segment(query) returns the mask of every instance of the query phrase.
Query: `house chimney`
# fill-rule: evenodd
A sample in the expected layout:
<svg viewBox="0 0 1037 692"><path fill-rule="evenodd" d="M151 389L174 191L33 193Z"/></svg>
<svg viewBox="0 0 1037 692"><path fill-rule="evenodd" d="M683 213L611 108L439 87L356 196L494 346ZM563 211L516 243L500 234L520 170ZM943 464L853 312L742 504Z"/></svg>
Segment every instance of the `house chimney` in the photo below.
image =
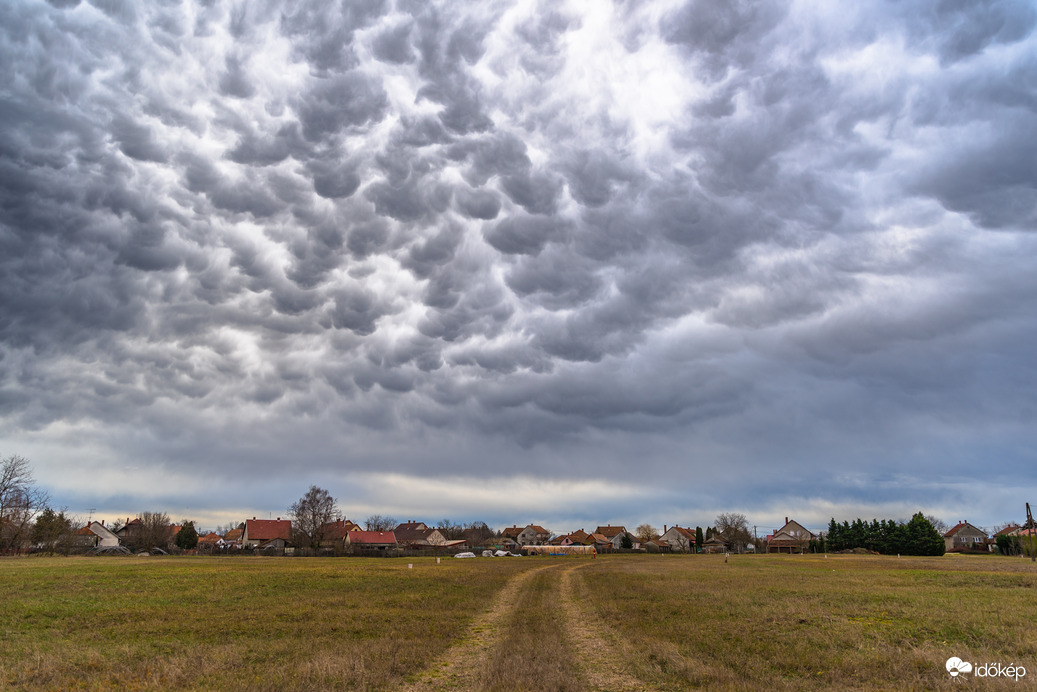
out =
<svg viewBox="0 0 1037 692"><path fill-rule="evenodd" d="M101 520L101 525L104 526L105 520Z"/></svg>
<svg viewBox="0 0 1037 692"><path fill-rule="evenodd" d="M667 525L664 524L664 535L668 530L668 529Z"/></svg>
<svg viewBox="0 0 1037 692"><path fill-rule="evenodd" d="M785 518L785 524L787 525L789 522L789 520L787 516Z"/></svg>

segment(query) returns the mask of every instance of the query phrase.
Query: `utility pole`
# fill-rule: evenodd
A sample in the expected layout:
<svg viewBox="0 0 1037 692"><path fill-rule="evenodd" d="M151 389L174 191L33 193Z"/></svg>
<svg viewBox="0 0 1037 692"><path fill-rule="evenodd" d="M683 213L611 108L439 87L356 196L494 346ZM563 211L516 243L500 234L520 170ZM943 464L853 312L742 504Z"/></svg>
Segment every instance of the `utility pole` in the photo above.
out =
<svg viewBox="0 0 1037 692"><path fill-rule="evenodd" d="M1027 516L1026 527L1028 531L1028 540L1032 562L1037 562L1037 539L1034 532L1037 527L1035 524L1029 503L1027 501L1026 506L1026 514Z"/></svg>

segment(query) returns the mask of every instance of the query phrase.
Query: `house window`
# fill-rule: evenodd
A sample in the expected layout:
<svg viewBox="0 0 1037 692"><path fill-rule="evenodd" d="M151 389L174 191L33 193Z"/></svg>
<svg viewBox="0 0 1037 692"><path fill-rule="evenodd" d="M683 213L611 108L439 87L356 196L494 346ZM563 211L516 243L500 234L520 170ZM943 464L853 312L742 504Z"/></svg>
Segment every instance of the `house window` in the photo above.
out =
<svg viewBox="0 0 1037 692"><path fill-rule="evenodd" d="M981 537L977 536L973 537L973 543L977 543L981 542Z"/></svg>

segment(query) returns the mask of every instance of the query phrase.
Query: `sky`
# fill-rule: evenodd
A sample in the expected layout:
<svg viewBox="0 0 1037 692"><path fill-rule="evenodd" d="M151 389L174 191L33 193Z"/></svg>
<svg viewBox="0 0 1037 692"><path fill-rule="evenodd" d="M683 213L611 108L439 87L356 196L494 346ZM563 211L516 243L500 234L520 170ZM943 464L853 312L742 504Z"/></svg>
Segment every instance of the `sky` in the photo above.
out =
<svg viewBox="0 0 1037 692"><path fill-rule="evenodd" d="M1037 11L1029 1L807 2L438 2L386 0L294 2L7 0L0 7L0 456L25 456L55 504L86 520L161 511L208 526L280 515L313 484L330 490L346 516L542 525L559 533L600 524L710 525L719 512L742 512L763 534L791 517L814 529L836 519L907 518L916 511L987 527L1024 518L1024 503L1037 500Z"/></svg>

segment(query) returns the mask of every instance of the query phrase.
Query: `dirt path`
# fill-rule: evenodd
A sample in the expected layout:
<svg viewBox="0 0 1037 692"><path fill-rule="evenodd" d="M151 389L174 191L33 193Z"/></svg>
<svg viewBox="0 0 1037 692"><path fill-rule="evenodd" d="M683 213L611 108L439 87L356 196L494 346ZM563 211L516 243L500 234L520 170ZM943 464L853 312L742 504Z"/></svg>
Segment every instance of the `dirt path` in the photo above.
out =
<svg viewBox="0 0 1037 692"><path fill-rule="evenodd" d="M573 573L587 564L569 567L560 573L559 602L565 623L565 629L575 657L583 669L584 681L592 689L613 692L629 692L655 690L652 686L624 672L621 661L629 660L633 654L613 631L601 619L578 603L573 582Z"/></svg>
<svg viewBox="0 0 1037 692"><path fill-rule="evenodd" d="M622 661L631 660L632 653L621 639L598 617L578 602L573 573L589 563L572 565L562 562L526 570L512 578L499 592L489 610L477 618L463 638L449 649L413 683L403 689L409 692L425 692L435 690L477 690L482 688L493 663L491 657L508 635L516 605L534 575L551 569L558 599L553 603L562 621L565 641L543 643L566 647L572 654L573 665L572 674L579 677L577 687L610 692L652 691L656 689L625 672Z"/></svg>
<svg viewBox="0 0 1037 692"><path fill-rule="evenodd" d="M441 659L424 671L417 681L402 689L412 692L436 690L471 690L480 688L479 681L490 663L490 656L504 635L519 595L523 588L533 575L551 567L547 565L524 571L508 581L495 598L491 607L472 624L467 635L448 650Z"/></svg>

